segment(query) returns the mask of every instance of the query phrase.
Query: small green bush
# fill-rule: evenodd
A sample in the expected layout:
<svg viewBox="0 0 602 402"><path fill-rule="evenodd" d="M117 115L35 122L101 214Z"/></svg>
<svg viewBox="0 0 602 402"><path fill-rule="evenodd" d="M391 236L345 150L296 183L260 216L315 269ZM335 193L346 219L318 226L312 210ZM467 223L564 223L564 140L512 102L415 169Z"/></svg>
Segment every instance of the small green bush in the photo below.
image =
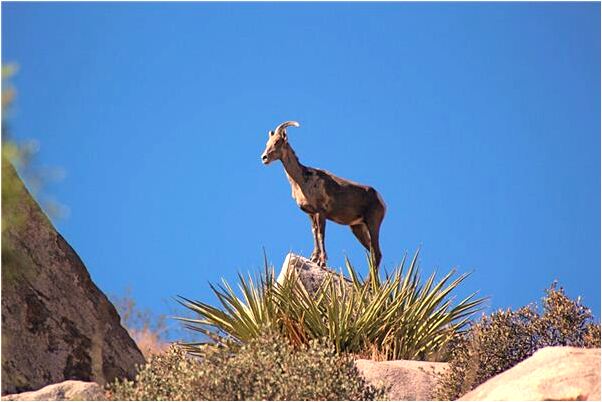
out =
<svg viewBox="0 0 602 402"><path fill-rule="evenodd" d="M306 346L295 348L282 338L274 335L264 335L242 346L218 347L210 344L194 348L195 356L188 355L184 347L174 345L165 353L151 358L148 364L142 367L134 381L117 381L109 386L107 397L113 400L371 400L384 398L384 390L369 386L358 372L351 357L337 354L333 349L315 341Z"/></svg>
<svg viewBox="0 0 602 402"><path fill-rule="evenodd" d="M440 378L436 393L439 400L454 400L468 392L492 377L510 368L529 357L539 348L550 346L600 347L600 325L593 322L590 310L581 304L580 299L572 300L566 296L562 288L557 289L555 282L546 292L543 302L543 311L541 315L535 306L529 305L514 311L508 310L495 312L472 325L466 333L455 338L450 344L450 370Z"/></svg>

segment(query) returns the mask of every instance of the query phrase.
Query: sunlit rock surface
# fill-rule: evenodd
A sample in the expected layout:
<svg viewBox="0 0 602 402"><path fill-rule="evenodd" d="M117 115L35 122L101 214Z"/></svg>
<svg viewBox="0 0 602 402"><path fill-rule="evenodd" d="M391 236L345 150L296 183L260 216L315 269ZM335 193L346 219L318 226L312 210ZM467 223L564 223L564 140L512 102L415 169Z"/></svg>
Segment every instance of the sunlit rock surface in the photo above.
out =
<svg viewBox="0 0 602 402"><path fill-rule="evenodd" d="M80 400L84 401L95 400L102 400L106 399L103 389L97 383L72 380L68 380L61 383L49 385L39 390L7 395L2 397L2 401L69 401Z"/></svg>
<svg viewBox="0 0 602 402"><path fill-rule="evenodd" d="M277 280L278 283L283 283L287 275L288 275L293 271L297 276L309 294L315 294L319 287L328 276L332 276L335 281L342 280L350 284L352 283L340 273L331 268L321 268L320 266L306 258L290 252L286 257L283 264Z"/></svg>
<svg viewBox="0 0 602 402"><path fill-rule="evenodd" d="M361 359L356 361L356 365L359 371L369 383L375 386L384 386L388 388L387 396L387 400L433 400L433 391L436 385L437 376L445 371L449 367L447 363L402 360L388 361L377 361Z"/></svg>
<svg viewBox="0 0 602 402"><path fill-rule="evenodd" d="M547 347L537 351L534 355L506 371L490 379L462 397L460 400L490 400L497 401L518 400L533 401L556 400L600 400L600 372L601 356L600 349L591 349L568 347Z"/></svg>

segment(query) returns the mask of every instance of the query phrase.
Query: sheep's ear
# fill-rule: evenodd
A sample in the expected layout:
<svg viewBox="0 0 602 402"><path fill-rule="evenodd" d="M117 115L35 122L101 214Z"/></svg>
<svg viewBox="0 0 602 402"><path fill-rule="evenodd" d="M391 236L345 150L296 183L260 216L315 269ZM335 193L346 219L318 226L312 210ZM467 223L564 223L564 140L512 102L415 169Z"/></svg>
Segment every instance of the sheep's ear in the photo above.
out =
<svg viewBox="0 0 602 402"><path fill-rule="evenodd" d="M287 140L287 136L286 131L283 131L282 133L282 137L285 141Z"/></svg>

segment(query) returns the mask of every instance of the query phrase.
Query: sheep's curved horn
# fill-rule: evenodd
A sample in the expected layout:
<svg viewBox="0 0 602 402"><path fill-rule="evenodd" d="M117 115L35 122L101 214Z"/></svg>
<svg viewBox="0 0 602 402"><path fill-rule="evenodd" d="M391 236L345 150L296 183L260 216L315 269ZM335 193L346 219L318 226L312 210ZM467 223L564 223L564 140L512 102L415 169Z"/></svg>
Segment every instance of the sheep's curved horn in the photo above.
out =
<svg viewBox="0 0 602 402"><path fill-rule="evenodd" d="M277 126L275 130L273 130L277 133L286 128L290 126L299 127L300 125L298 122L294 121L286 121Z"/></svg>

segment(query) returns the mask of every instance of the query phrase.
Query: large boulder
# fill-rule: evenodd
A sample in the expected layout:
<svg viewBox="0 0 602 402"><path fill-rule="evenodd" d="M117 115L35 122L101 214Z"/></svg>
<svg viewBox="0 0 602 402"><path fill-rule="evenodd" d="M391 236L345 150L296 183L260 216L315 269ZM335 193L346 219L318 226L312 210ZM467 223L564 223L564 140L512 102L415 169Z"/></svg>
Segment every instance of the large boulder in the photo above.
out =
<svg viewBox="0 0 602 402"><path fill-rule="evenodd" d="M447 363L402 360L390 361L377 361L361 359L355 362L357 367L360 372L369 383L375 386L384 386L388 388L386 399L391 400L433 400L433 391L436 385L437 379L448 367Z"/></svg>
<svg viewBox="0 0 602 402"><path fill-rule="evenodd" d="M324 268L304 257L293 253L289 253L284 260L281 270L277 279L278 283L282 284L287 276L293 274L299 280L310 295L314 295L325 279L331 276L335 282L342 281L347 284L352 285L351 281L340 273L330 268Z"/></svg>
<svg viewBox="0 0 602 402"><path fill-rule="evenodd" d="M460 400L491 400L495 401L518 400L534 401L553 400L600 400L600 374L601 354L600 349L591 349L568 347L547 347L537 351L534 355L506 371L490 379L462 397Z"/></svg>
<svg viewBox="0 0 602 402"><path fill-rule="evenodd" d="M99 384L92 382L86 382L73 380L69 380L56 384L49 385L36 391L32 391L8 395L1 397L2 401L76 401L105 400L106 398L103 388Z"/></svg>
<svg viewBox="0 0 602 402"><path fill-rule="evenodd" d="M81 259L55 228L31 196L10 164L3 160L2 165L2 383L2 394L35 390L47 385L71 379L97 382L101 385L118 377L134 377L137 365L144 363L144 358L135 343L121 325L117 311L100 289L94 284Z"/></svg>

